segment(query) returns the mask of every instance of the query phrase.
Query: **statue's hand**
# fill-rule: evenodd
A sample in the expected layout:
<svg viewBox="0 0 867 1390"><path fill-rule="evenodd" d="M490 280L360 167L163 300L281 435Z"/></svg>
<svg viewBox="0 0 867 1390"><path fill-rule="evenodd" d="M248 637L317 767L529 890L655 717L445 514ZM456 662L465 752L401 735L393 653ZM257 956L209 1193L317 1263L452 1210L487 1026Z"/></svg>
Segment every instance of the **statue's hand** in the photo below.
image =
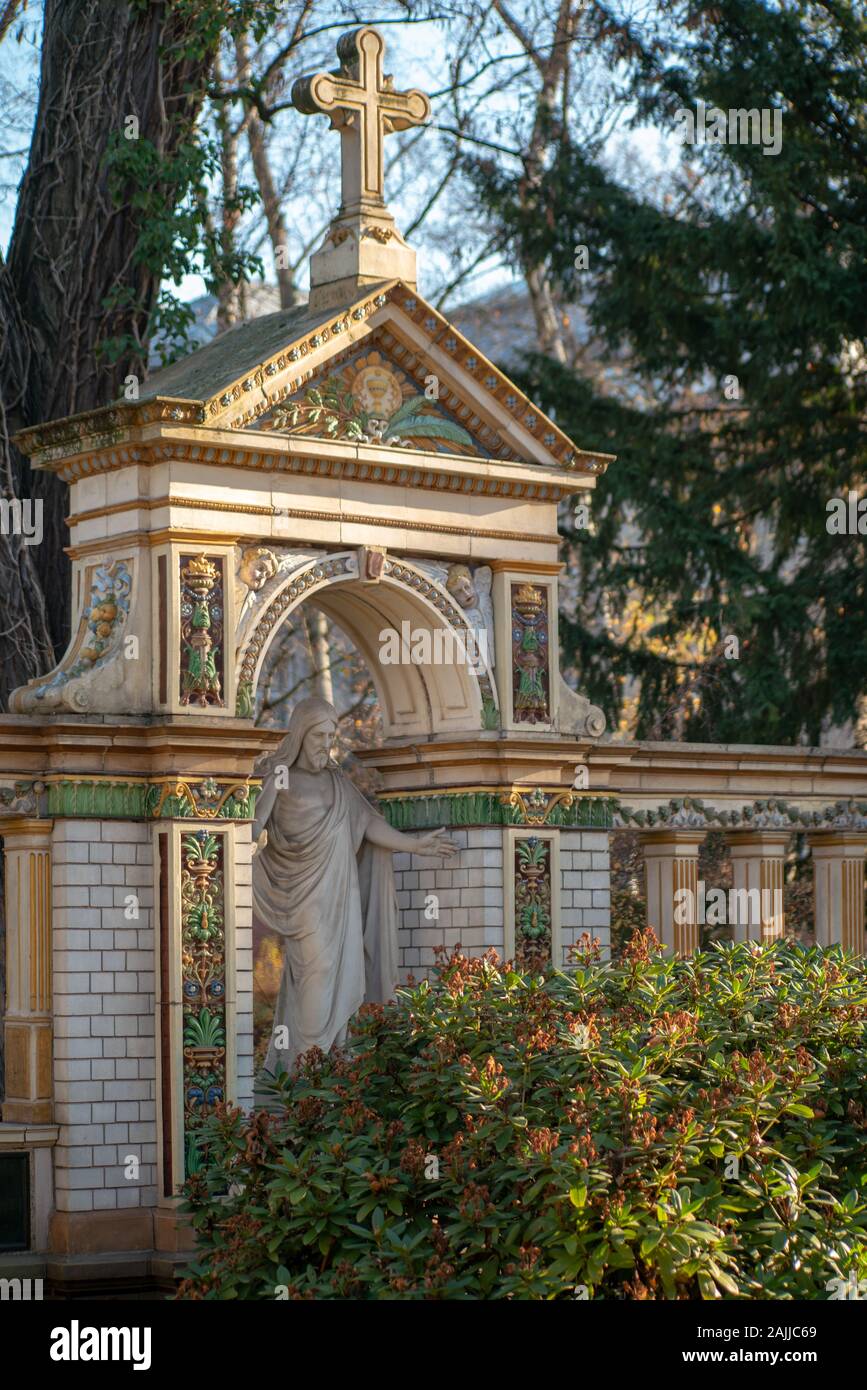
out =
<svg viewBox="0 0 867 1390"><path fill-rule="evenodd" d="M438 829L416 837L415 852L420 855L426 855L450 857L457 853L459 847L447 836L444 826Z"/></svg>
<svg viewBox="0 0 867 1390"><path fill-rule="evenodd" d="M257 839L253 842L252 851L253 857L260 849L264 849L268 841L268 837L267 830L263 830Z"/></svg>

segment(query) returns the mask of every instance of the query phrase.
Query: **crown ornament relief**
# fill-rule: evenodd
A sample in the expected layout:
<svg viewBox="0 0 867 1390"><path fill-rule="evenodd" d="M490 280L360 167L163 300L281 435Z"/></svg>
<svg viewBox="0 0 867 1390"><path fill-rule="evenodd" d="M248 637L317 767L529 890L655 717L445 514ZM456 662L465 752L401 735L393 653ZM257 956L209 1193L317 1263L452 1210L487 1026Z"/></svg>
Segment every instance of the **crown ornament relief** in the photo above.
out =
<svg viewBox="0 0 867 1390"><path fill-rule="evenodd" d="M215 564L202 554L189 560L182 570L182 580L186 585L197 597L205 598L214 586L219 576L219 572Z"/></svg>
<svg viewBox="0 0 867 1390"><path fill-rule="evenodd" d="M533 614L541 612L544 606L544 598L542 589L528 583L524 583L516 590L514 600L515 605L519 610L528 614Z"/></svg>

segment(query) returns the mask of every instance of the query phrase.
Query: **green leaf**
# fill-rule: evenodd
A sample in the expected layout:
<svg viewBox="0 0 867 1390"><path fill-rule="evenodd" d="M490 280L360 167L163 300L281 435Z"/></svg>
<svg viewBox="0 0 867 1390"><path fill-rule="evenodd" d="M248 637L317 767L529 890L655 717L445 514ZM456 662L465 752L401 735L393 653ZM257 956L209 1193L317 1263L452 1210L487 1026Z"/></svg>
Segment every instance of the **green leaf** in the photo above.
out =
<svg viewBox="0 0 867 1390"><path fill-rule="evenodd" d="M648 1233L642 1240L640 1246L640 1255L645 1256L654 1250L662 1239L663 1232L659 1229Z"/></svg>
<svg viewBox="0 0 867 1390"><path fill-rule="evenodd" d="M461 443L468 446L472 445L472 438L463 428L452 421L440 416L432 415L416 415L404 419L395 427L392 419L382 437L386 440L398 434L401 438L431 438Z"/></svg>
<svg viewBox="0 0 867 1390"><path fill-rule="evenodd" d="M710 1270L717 1285L726 1293L736 1297L740 1292L740 1289L734 1279L726 1272L722 1270L713 1262L710 1266Z"/></svg>

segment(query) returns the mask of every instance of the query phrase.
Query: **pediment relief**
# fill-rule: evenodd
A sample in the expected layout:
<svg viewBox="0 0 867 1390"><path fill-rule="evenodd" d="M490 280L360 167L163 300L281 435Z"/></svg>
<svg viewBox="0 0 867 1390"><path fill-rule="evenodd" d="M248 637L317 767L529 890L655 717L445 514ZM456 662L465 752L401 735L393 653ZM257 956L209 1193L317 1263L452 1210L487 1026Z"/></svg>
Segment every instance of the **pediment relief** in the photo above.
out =
<svg viewBox="0 0 867 1390"><path fill-rule="evenodd" d="M365 444L372 443L457 454L490 457L490 449L467 425L492 435L476 414L417 357L403 366L382 346L380 334L376 332L330 361L304 388L266 412L252 427L280 433L338 439Z"/></svg>

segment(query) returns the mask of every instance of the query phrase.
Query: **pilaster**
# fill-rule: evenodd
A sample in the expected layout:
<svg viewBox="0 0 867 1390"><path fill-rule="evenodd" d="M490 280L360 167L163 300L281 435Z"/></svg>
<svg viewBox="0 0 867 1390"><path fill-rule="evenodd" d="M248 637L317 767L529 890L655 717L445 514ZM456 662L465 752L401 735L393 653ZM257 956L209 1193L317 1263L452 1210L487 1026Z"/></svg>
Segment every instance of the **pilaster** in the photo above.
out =
<svg viewBox="0 0 867 1390"><path fill-rule="evenodd" d="M830 830L813 832L809 834L814 870L814 919L817 944L824 946L839 944L848 952L864 954L865 905L864 855L867 850L867 830Z"/></svg>
<svg viewBox="0 0 867 1390"><path fill-rule="evenodd" d="M768 941L780 938L784 933L783 891L786 853L791 835L789 830L755 830L731 831L726 837L732 864L736 910L733 921L735 941Z"/></svg>
<svg viewBox="0 0 867 1390"><path fill-rule="evenodd" d="M652 928L660 942L674 951L676 956L686 956L698 951L700 943L700 932L697 917L698 891L698 853L706 834L705 830L667 829L642 833L646 878L647 924Z"/></svg>
<svg viewBox="0 0 867 1390"><path fill-rule="evenodd" d="M0 820L0 835L4 839L6 943L6 1011L4 1025L6 1072L6 1095L3 1104L3 1122L43 1124L52 1122L52 1063L53 1041L52 1008L51 844L53 821L11 817Z"/></svg>
<svg viewBox="0 0 867 1390"><path fill-rule="evenodd" d="M251 1013L251 933L247 927L249 887L235 885L250 857L243 853L241 873L236 864L236 831L249 847L249 826L212 822L164 822L155 828L154 887L157 910L157 963L155 987L157 1078L156 1136L157 1176L155 1235L157 1249L176 1250L186 1224L177 1211L177 1196L185 1180L204 1164L196 1139L204 1121L218 1103L238 1101L238 986L242 986L244 1019ZM236 936L236 893L241 900L244 924L243 953L239 957ZM251 1023L243 1029L250 1042ZM244 1077L244 1090L249 1090L249 1078Z"/></svg>

